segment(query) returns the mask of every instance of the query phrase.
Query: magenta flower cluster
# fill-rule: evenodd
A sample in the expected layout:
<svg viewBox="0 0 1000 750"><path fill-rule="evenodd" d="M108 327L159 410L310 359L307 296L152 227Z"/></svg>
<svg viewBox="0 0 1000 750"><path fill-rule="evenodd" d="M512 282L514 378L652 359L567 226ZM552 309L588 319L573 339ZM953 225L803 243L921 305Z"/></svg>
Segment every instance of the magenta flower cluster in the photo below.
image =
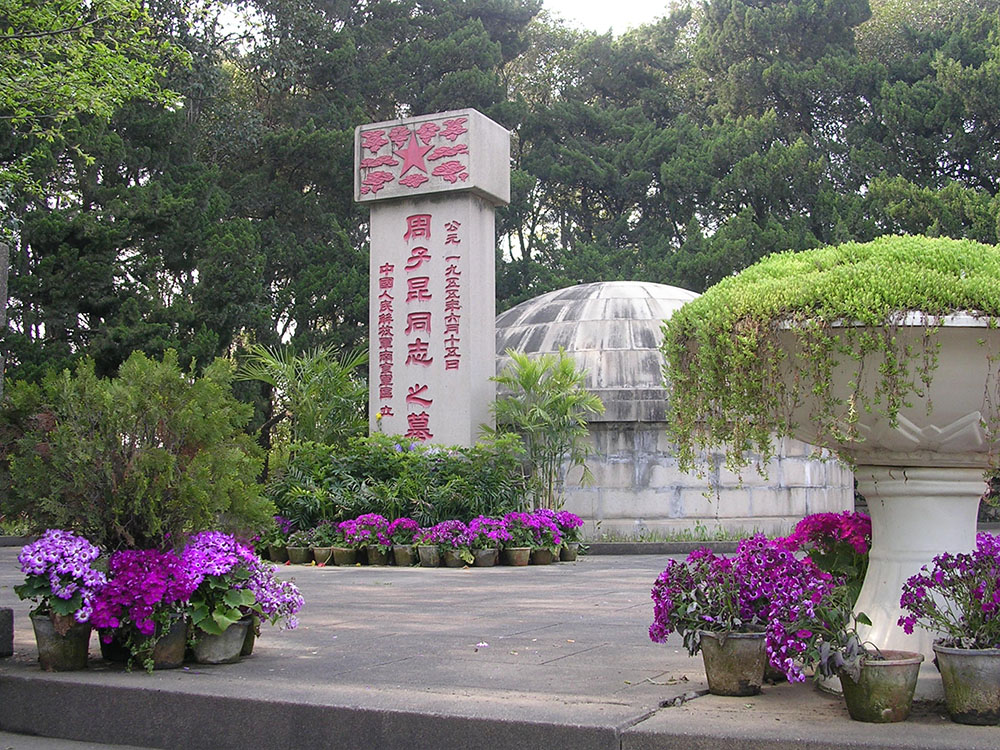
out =
<svg viewBox="0 0 1000 750"><path fill-rule="evenodd" d="M1000 537L981 532L977 537L975 550L970 553L944 553L935 557L930 565L923 566L920 572L906 580L899 605L906 612L897 622L909 635L918 624L940 634L943 645L971 649L1000 648Z"/></svg>
<svg viewBox="0 0 1000 750"><path fill-rule="evenodd" d="M561 544L563 539L563 531L556 522L554 512L546 509L541 509L532 513L519 512L515 511L506 514L503 519L510 535L509 546L517 546L547 547L554 548Z"/></svg>
<svg viewBox="0 0 1000 750"><path fill-rule="evenodd" d="M579 528L583 526L583 520L572 512L541 509L533 512L511 512L500 518L482 516L472 519L468 524L456 519L443 521L433 526L424 528L411 518L398 518L390 522L379 514L368 514L339 523L337 527L346 544L357 547L375 544L386 547L396 544L428 544L459 549L467 549L521 546L556 548L564 541L576 539Z"/></svg>
<svg viewBox="0 0 1000 750"><path fill-rule="evenodd" d="M421 529L416 538L418 544L439 546L456 549L467 548L469 544L469 530L467 525L461 521L452 519L440 522L432 527Z"/></svg>
<svg viewBox="0 0 1000 750"><path fill-rule="evenodd" d="M383 516L376 513L368 513L360 516L353 520L342 523L339 528L343 532L345 541L349 546L376 546L384 548L390 547L392 543L389 531L390 522Z"/></svg>
<svg viewBox="0 0 1000 750"><path fill-rule="evenodd" d="M471 520L468 525L468 545L474 549L487 549L504 547L510 540L511 536L509 530L504 520L481 515Z"/></svg>
<svg viewBox="0 0 1000 750"><path fill-rule="evenodd" d="M72 613L75 620L81 623L87 622L92 613L94 598L107 581L106 575L90 566L100 556L100 550L84 538L63 530L49 529L37 540L24 546L18 556L22 572L27 576L28 585L17 588L25 591L28 598L39 598L51 608L53 599L61 600L76 608Z"/></svg>
<svg viewBox="0 0 1000 750"><path fill-rule="evenodd" d="M190 598L201 582L203 576L189 568L181 557L173 552L152 550L123 550L113 553L109 563L110 579L95 598L91 622L96 628L110 630L120 627L124 622L131 623L144 636L153 636L156 625L153 615L170 608L181 608ZM101 637L109 643L112 635L108 631Z"/></svg>
<svg viewBox="0 0 1000 750"><path fill-rule="evenodd" d="M769 540L760 534L741 542L733 558L718 556L706 548L695 550L684 562L670 561L653 586L654 618L649 630L651 640L663 643L672 632L679 632L690 654L700 650L700 631L733 632L764 632L769 662L795 682L805 678L795 659L807 650L813 633L798 626L799 621L815 616L816 608L836 583L830 575L820 570L807 558L800 558L785 548L784 540Z"/></svg>
<svg viewBox="0 0 1000 750"><path fill-rule="evenodd" d="M261 561L249 548L230 535L207 530L192 536L180 555L171 551L143 550L125 550L114 553L109 562L110 578L96 595L90 621L96 627L105 631L101 637L109 642L115 629L131 623L141 635L151 637L155 633L157 615L187 610L193 599L210 599L217 587L210 585L224 580L230 588L249 590L256 598L252 608L266 619L290 629L297 625L295 616L303 605L303 599L295 584L277 578L274 567Z"/></svg>
<svg viewBox="0 0 1000 750"><path fill-rule="evenodd" d="M794 550L814 551L824 554L837 553L839 545L846 544L858 555L866 555L871 547L872 530L870 517L864 514L850 511L838 513L818 513L804 517L796 526L792 534L785 538L788 548Z"/></svg>
<svg viewBox="0 0 1000 750"><path fill-rule="evenodd" d="M389 525L388 530L388 535L393 544L406 545L413 544L416 536L420 529L420 525L416 520L406 517L402 517L393 520Z"/></svg>

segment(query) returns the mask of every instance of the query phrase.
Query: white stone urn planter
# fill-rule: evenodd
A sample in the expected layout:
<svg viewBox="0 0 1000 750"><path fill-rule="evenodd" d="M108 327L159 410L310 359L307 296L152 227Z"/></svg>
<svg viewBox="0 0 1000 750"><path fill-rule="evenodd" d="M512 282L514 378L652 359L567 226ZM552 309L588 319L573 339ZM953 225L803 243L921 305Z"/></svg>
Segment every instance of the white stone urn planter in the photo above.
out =
<svg viewBox="0 0 1000 750"><path fill-rule="evenodd" d="M936 319L912 312L901 317L895 341L912 346L911 373L919 372L927 345L936 350L937 366L932 372L931 386L911 395L893 422L878 410L856 409L858 439L827 445L854 464L859 491L867 498L872 520L872 544L869 567L855 610L867 614L873 625L861 629L861 635L882 649L917 651L926 656L917 694L921 699L941 696L940 680L933 668L932 633L919 629L909 636L896 624L901 612L899 601L903 583L940 552L966 553L974 549L978 506L986 485L983 475L998 447L997 437L989 428L998 424L1000 331L981 318L963 312ZM844 402L838 417L848 419L855 375L861 390L874 387L883 354L873 352L860 363L847 358L830 376L831 393ZM792 413L795 437L808 442L822 442L810 420L810 393ZM788 388L797 370L797 340L790 329L781 339L788 355L783 374Z"/></svg>

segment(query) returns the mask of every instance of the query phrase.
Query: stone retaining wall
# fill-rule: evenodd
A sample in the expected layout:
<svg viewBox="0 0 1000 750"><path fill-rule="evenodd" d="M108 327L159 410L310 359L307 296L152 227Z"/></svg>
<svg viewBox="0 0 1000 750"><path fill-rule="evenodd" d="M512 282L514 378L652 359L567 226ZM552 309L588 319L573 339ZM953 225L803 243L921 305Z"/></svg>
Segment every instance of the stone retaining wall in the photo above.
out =
<svg viewBox="0 0 1000 750"><path fill-rule="evenodd" d="M589 423L592 454L586 463L593 475L593 482L584 488L579 485L580 470L571 471L566 484L564 508L581 516L587 523L585 531L589 538L600 538L602 533L638 538L656 532L668 534L703 527L708 530L745 531L759 530L771 534L788 532L803 515L820 512L838 512L854 508L853 472L835 458L818 458L812 446L790 439L781 442L777 456L767 465L767 476L760 476L752 465L743 471L742 478L722 468L723 454L713 455L713 471L703 478L679 471L674 449L666 435L664 424L657 422L593 422Z"/></svg>

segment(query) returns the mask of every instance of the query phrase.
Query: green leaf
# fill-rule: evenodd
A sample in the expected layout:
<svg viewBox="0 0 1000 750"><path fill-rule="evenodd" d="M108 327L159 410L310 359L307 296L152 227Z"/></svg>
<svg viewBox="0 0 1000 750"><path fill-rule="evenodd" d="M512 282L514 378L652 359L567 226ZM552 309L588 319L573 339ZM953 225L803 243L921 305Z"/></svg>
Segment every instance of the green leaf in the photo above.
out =
<svg viewBox="0 0 1000 750"><path fill-rule="evenodd" d="M254 594L250 591L246 589L229 589L223 597L223 601L231 608L248 607L253 605L256 600Z"/></svg>

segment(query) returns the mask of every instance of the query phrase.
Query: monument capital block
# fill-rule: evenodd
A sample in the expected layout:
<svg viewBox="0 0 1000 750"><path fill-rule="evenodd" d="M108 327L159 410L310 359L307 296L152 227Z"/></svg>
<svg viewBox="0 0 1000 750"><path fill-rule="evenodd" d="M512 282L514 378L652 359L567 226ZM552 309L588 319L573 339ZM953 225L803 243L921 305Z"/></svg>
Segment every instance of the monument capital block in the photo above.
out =
<svg viewBox="0 0 1000 750"><path fill-rule="evenodd" d="M473 109L460 110L359 126L355 131L354 199L361 203L459 191L473 193L492 205L504 205L510 201L509 131Z"/></svg>

